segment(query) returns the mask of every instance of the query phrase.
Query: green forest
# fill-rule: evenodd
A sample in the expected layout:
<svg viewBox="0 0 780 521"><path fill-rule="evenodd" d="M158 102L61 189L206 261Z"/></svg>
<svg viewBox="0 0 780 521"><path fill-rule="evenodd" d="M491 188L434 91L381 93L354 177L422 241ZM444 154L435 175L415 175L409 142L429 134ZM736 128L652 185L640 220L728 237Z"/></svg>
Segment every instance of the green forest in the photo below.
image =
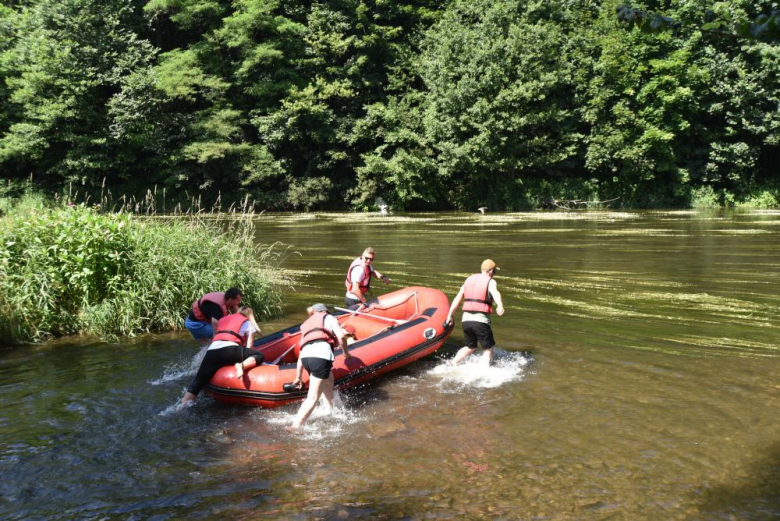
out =
<svg viewBox="0 0 780 521"><path fill-rule="evenodd" d="M40 191L142 196L147 193L228 201L250 198L259 210L375 210L380 200L397 210L489 208L498 211L544 207L551 199L617 200L622 207L777 206L780 199L780 52L778 4L764 0L656 1L630 4L648 23L627 22L624 1L605 0L0 0L0 164L5 192L30 182Z"/></svg>

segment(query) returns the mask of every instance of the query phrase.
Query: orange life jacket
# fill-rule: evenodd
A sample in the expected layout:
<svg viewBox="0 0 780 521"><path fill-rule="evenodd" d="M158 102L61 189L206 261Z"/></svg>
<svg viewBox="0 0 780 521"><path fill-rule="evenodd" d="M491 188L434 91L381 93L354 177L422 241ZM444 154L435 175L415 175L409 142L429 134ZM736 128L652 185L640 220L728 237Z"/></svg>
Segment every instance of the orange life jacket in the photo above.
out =
<svg viewBox="0 0 780 521"><path fill-rule="evenodd" d="M480 273L469 276L464 284L464 298L463 311L478 312L489 314L492 312L492 299L489 293L489 284L492 278L489 274Z"/></svg>
<svg viewBox="0 0 780 521"><path fill-rule="evenodd" d="M359 284L360 291L365 295L370 288L371 276L374 270L369 266L363 264L364 274L364 278ZM361 257L357 257L351 264L347 272L345 283L347 290L351 292L352 284L351 275L353 268L361 264Z"/></svg>
<svg viewBox="0 0 780 521"><path fill-rule="evenodd" d="M211 322L203 313L200 307L202 302L210 302L219 305L222 311L224 317L228 315L228 311L225 302L225 292L213 292L205 295L199 299L193 302L191 309L194 317L199 321L204 322Z"/></svg>
<svg viewBox="0 0 780 521"><path fill-rule="evenodd" d="M301 336L301 346L318 341L325 341L329 343L334 350L340 344L335 334L325 327L325 318L330 314L323 311L314 313L300 326Z"/></svg>
<svg viewBox="0 0 780 521"><path fill-rule="evenodd" d="M230 315L226 315L218 321L217 330L213 338L213 342L218 340L234 342L241 346L246 344L247 337L240 334L240 329L243 324L248 321L248 318L243 315L237 313Z"/></svg>

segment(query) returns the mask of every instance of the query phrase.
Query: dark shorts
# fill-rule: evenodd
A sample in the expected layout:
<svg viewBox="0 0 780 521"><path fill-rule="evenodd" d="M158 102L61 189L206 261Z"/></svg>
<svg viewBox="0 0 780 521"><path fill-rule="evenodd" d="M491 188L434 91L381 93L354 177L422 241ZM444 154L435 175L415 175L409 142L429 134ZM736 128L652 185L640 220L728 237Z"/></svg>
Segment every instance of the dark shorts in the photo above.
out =
<svg viewBox="0 0 780 521"><path fill-rule="evenodd" d="M330 375L333 364L333 361L315 357L306 357L301 360L303 366L311 376L321 379L328 379Z"/></svg>
<svg viewBox="0 0 780 521"><path fill-rule="evenodd" d="M495 344L495 342L490 324L480 323L482 322L467 321L462 323L466 346L472 349L476 349L479 342L483 349L491 349Z"/></svg>
<svg viewBox="0 0 780 521"><path fill-rule="evenodd" d="M357 307L361 302L360 300L351 298L345 297L345 307L350 308L353 306Z"/></svg>

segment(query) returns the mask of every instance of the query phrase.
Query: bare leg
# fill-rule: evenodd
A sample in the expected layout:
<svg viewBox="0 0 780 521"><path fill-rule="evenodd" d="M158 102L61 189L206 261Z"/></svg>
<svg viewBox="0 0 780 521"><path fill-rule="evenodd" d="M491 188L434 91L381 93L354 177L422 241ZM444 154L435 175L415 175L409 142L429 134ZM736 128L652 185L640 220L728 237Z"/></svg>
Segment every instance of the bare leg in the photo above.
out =
<svg viewBox="0 0 780 521"><path fill-rule="evenodd" d="M184 407L189 403L195 400L196 397L197 396L190 392L186 392L186 393L182 399L178 407L178 409L182 409Z"/></svg>
<svg viewBox="0 0 780 521"><path fill-rule="evenodd" d="M333 399L334 408L342 408L344 407L342 399L340 393L334 391L334 401Z"/></svg>
<svg viewBox="0 0 780 521"><path fill-rule="evenodd" d="M257 363L256 359L253 357L249 357L241 363L235 364L236 378L239 378L243 377L245 371L256 367Z"/></svg>
<svg viewBox="0 0 780 521"><path fill-rule="evenodd" d="M450 364L454 366L459 364L464 359L473 353L475 350L465 346L460 349Z"/></svg>
<svg viewBox="0 0 780 521"><path fill-rule="evenodd" d="M483 366L488 367L491 365L494 355L493 347L489 349L484 349L482 355L481 359L481 363Z"/></svg>
<svg viewBox="0 0 780 521"><path fill-rule="evenodd" d="M326 405L328 409L326 414L332 414L334 407L334 379L333 372L331 371L328 378L325 382L323 386L323 397Z"/></svg>
<svg viewBox="0 0 780 521"><path fill-rule="evenodd" d="M315 407L319 398L323 391L323 385L326 385L327 380L311 376L309 384L309 390L306 398L302 404L292 425L292 428L296 429L302 426L311 414Z"/></svg>

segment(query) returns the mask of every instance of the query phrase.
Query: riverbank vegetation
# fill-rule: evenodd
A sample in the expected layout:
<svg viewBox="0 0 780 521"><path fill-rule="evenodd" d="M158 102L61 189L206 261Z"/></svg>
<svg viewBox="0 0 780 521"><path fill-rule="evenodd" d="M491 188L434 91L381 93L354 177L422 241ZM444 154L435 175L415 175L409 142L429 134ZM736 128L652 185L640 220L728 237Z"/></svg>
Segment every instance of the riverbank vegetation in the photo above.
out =
<svg viewBox="0 0 780 521"><path fill-rule="evenodd" d="M776 207L780 198L780 45L774 32L758 30L776 4L767 0L642 2L618 12L624 1L514 0L341 0L334 2L287 0L30 0L0 5L0 101L6 108L0 115L0 167L9 179L27 179L53 193L73 184L83 191L143 194L153 186L175 193L236 200L249 196L263 209L372 209L380 198L396 209L525 209L543 206L548 200L611 200L628 207L755 205ZM618 14L644 15L643 30L631 30ZM660 13L666 18L653 18L636 8ZM656 19L671 30L655 32Z"/></svg>
<svg viewBox="0 0 780 521"><path fill-rule="evenodd" d="M2 199L6 214L0 218L0 344L38 341L54 336L82 333L109 338L141 332L182 329L184 316L194 300L207 292L222 290L235 286L242 288L247 303L253 307L257 316L269 316L278 312L282 291L289 288L290 280L279 267L283 254L272 247L256 245L251 215L225 214L209 220L196 213L165 219L139 216L127 212L103 213L84 204L72 205L51 202L40 196L27 194L18 200Z"/></svg>

